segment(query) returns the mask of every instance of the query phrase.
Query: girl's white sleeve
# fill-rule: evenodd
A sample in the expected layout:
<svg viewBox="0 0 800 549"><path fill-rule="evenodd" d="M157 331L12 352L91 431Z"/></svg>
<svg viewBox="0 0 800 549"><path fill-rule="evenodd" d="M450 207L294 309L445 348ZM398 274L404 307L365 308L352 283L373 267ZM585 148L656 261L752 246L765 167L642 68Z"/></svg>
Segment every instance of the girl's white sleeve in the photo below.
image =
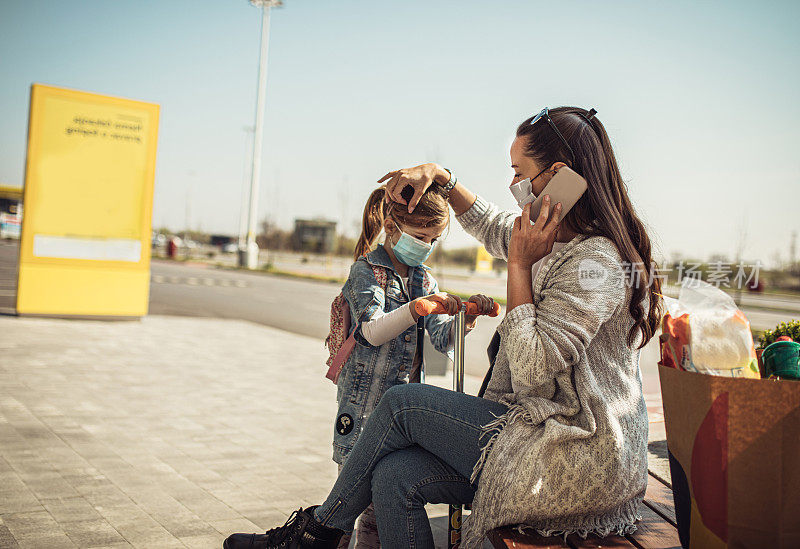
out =
<svg viewBox="0 0 800 549"><path fill-rule="evenodd" d="M361 327L362 333L367 342L374 346L379 346L391 340L416 323L408 306L404 305L388 313L386 313L379 309L372 317L369 321L362 323ZM454 347L455 335L455 323L451 323L449 334L449 342L447 350L452 350ZM467 327L464 334L468 334L472 329Z"/></svg>
<svg viewBox="0 0 800 549"><path fill-rule="evenodd" d="M379 309L368 321L361 324L362 335L372 346L379 346L393 339L416 323L407 304L386 313Z"/></svg>

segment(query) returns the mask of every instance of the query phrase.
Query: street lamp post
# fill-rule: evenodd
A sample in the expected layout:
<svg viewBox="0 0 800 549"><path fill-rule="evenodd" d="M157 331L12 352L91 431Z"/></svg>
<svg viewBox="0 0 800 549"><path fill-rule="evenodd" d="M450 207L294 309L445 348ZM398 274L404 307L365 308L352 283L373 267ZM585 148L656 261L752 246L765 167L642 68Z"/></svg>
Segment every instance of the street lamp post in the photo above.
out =
<svg viewBox="0 0 800 549"><path fill-rule="evenodd" d="M255 128L252 126L242 126L245 133L244 148L243 169L241 187L241 195L237 247L241 254L246 250L247 234L247 229L249 206L249 197L250 175L249 165L251 164L251 159L250 155L251 149L250 137L254 132ZM247 262L241 257L239 261L240 266L244 266Z"/></svg>
<svg viewBox="0 0 800 549"><path fill-rule="evenodd" d="M240 265L250 269L257 268L259 250L255 240L257 219L258 192L261 163L261 154L263 135L263 121L267 71L270 8L282 5L282 0L250 0L251 4L262 9L261 47L259 61L259 77L257 97L252 162L249 211L248 216L248 229L245 250L240 249L239 259Z"/></svg>

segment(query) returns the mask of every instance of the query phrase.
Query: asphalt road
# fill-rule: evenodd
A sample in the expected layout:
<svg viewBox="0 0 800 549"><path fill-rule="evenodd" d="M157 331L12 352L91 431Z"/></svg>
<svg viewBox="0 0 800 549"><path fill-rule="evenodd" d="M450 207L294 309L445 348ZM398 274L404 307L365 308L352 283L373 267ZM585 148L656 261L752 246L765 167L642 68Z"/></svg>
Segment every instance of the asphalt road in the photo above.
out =
<svg viewBox="0 0 800 549"><path fill-rule="evenodd" d="M247 320L318 338L324 338L328 332L328 319L331 302L340 289L338 285L238 271L192 266L169 262L153 261L151 268L151 278L149 308L150 314L215 317Z"/></svg>

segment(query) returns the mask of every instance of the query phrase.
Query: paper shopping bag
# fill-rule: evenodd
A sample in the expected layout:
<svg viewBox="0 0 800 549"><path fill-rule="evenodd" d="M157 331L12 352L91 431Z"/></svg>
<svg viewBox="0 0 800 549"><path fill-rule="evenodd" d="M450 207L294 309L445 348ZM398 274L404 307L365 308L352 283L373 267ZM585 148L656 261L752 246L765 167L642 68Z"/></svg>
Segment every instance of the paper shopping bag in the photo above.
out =
<svg viewBox="0 0 800 549"><path fill-rule="evenodd" d="M800 381L721 377L678 370L659 364L659 369L675 507L681 544L686 548L800 548Z"/></svg>

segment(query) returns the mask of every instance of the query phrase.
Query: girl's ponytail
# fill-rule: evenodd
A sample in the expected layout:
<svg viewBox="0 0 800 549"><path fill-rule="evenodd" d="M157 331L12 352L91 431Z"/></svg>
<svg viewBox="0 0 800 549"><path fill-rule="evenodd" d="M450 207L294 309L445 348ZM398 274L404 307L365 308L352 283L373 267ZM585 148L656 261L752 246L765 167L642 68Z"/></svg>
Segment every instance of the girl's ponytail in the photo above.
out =
<svg viewBox="0 0 800 549"><path fill-rule="evenodd" d="M354 257L356 260L361 256L367 254L371 249L382 229L385 217L385 185L382 185L371 193L364 209L362 224L362 231L355 248Z"/></svg>

